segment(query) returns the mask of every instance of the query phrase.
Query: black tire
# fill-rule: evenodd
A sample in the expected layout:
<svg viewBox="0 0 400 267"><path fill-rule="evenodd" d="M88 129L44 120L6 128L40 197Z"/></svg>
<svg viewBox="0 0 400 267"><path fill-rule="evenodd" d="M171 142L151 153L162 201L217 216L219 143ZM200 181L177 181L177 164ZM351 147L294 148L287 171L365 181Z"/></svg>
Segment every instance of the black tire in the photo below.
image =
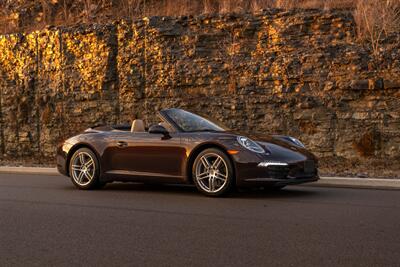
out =
<svg viewBox="0 0 400 267"><path fill-rule="evenodd" d="M106 184L100 181L100 167L99 162L94 152L87 148L79 148L72 156L69 165L69 173L72 183L78 188L84 190L89 190L101 188ZM82 156L83 158L83 162L81 162ZM87 160L86 164L83 163Z"/></svg>
<svg viewBox="0 0 400 267"><path fill-rule="evenodd" d="M198 190L202 193L208 196L216 197L224 195L231 191L234 186L235 178L234 171L232 163L230 159L224 152L219 149L215 148L210 148L204 150L198 154L192 166L192 175L193 181ZM209 163L207 169L204 159Z"/></svg>

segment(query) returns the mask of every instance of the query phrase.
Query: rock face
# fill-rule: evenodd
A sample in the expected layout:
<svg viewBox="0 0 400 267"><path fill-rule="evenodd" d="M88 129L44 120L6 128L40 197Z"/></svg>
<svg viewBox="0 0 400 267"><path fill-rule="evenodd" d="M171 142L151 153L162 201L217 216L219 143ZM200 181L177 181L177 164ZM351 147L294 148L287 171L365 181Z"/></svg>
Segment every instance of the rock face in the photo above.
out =
<svg viewBox="0 0 400 267"><path fill-rule="evenodd" d="M92 125L100 123L124 123L140 117L149 123L156 121L156 110L168 107L178 107L213 116L234 129L263 133L287 134L300 138L317 156L353 159L374 158L400 165L400 69L399 44L377 64L366 49L355 41L355 25L352 15L343 11L324 12L315 10L291 11L270 10L257 14L236 14L190 17L152 17L133 22L121 21L108 25L53 29L27 34L0 36L0 151L2 158L33 159L53 162L57 143Z"/></svg>

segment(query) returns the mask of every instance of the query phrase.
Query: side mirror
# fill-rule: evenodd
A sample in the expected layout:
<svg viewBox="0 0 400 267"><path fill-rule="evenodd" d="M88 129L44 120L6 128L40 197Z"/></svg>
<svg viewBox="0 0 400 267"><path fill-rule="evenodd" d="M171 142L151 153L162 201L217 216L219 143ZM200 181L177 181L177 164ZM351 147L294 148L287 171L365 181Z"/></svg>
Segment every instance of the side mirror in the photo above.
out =
<svg viewBox="0 0 400 267"><path fill-rule="evenodd" d="M160 125L154 125L149 128L148 132L152 134L161 134L165 136L169 136L169 133L167 129Z"/></svg>

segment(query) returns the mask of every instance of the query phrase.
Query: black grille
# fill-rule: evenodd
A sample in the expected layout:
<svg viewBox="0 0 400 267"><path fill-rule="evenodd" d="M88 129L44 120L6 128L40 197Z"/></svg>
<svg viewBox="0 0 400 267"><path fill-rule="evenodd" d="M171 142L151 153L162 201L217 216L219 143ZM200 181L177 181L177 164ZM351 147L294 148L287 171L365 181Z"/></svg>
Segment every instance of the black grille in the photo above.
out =
<svg viewBox="0 0 400 267"><path fill-rule="evenodd" d="M311 160L305 160L307 161L303 161L291 164L288 166L269 166L267 170L268 174L268 177L276 179L289 179L298 178L298 179L314 177L317 174L316 165L315 161Z"/></svg>
<svg viewBox="0 0 400 267"><path fill-rule="evenodd" d="M311 160L308 160L304 162L304 173L307 174L311 174L315 172L315 162Z"/></svg>
<svg viewBox="0 0 400 267"><path fill-rule="evenodd" d="M316 165L314 161L312 160L308 160L306 161L300 162L294 165L292 165L289 173L289 177L292 178L300 178L311 177L316 175Z"/></svg>
<svg viewBox="0 0 400 267"><path fill-rule="evenodd" d="M269 168L268 166L268 171L269 177L276 179L287 179L288 174L290 170L287 166L270 166Z"/></svg>

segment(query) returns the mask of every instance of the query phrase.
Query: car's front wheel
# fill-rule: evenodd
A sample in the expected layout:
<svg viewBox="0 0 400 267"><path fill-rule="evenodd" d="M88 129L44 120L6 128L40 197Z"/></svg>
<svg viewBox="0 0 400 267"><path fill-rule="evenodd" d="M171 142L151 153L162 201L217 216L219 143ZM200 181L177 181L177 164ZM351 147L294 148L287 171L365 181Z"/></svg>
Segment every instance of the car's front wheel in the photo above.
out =
<svg viewBox="0 0 400 267"><path fill-rule="evenodd" d="M98 188L104 185L99 179L100 169L98 161L96 156L93 151L87 148L80 148L75 152L71 158L69 166L69 173L72 181L74 185L80 189L84 189L86 190Z"/></svg>
<svg viewBox="0 0 400 267"><path fill-rule="evenodd" d="M198 190L206 195L211 196L220 196L229 192L234 184L234 178L233 167L231 162L227 155L223 151L213 148L203 150L197 157L194 162L192 170L192 174L193 180Z"/></svg>

